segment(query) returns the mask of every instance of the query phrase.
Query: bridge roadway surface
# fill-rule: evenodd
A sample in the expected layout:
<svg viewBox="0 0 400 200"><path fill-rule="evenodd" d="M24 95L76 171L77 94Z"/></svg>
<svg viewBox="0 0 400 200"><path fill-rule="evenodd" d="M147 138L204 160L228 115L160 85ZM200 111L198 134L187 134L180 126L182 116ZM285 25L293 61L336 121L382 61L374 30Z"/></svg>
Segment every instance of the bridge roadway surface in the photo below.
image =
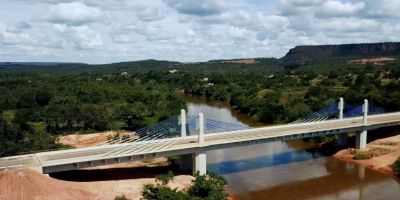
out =
<svg viewBox="0 0 400 200"><path fill-rule="evenodd" d="M356 131L369 130L384 127L400 125L400 112L375 115L369 115L367 126L363 122L363 117L358 117L339 119L293 124L277 125L259 128L252 128L244 130L226 132L207 134L204 135L204 143L199 144L197 135L164 139L110 145L112 144L84 148L46 152L19 156L0 158L0 170L10 168L42 168L44 173L71 170L99 165L103 165L136 160L150 159L157 157L165 157L188 154L203 151L260 143L298 139Z"/></svg>

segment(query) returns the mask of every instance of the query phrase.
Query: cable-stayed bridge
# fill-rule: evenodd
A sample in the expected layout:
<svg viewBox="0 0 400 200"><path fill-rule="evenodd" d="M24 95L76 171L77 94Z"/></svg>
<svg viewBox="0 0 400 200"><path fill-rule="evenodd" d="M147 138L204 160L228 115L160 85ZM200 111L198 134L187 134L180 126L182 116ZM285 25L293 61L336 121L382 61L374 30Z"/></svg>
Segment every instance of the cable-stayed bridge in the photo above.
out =
<svg viewBox="0 0 400 200"><path fill-rule="evenodd" d="M346 105L341 97L339 103L331 105L324 109L289 124L252 128L230 123L222 122L210 119L205 119L202 113L197 116L186 116L184 109L181 114L150 126L138 130L130 137L119 138L110 140L103 144L90 147L75 149L46 152L20 156L0 158L0 169L25 167L35 169L47 173L57 172L128 161L149 159L159 157L181 156L182 167L191 167L194 171L198 171L202 174L206 172L206 152L211 150L262 143L306 138L338 134L340 140L345 140L346 133L357 131L356 148L366 148L366 139L368 130L384 127L400 125L400 112L384 113L383 109L369 106L367 99L362 106Z"/></svg>

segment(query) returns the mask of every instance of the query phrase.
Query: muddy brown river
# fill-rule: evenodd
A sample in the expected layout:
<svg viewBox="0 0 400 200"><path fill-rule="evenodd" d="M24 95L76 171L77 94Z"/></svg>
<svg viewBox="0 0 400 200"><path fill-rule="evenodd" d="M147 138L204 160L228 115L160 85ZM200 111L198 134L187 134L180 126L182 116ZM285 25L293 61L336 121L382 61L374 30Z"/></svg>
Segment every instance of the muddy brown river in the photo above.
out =
<svg viewBox="0 0 400 200"><path fill-rule="evenodd" d="M288 142L279 142L253 145L207 152L207 169L223 176L227 179L229 192L234 195L235 199L267 200L294 199L311 199L320 200L343 199L375 200L379 199L386 200L400 200L400 183L397 179L381 173L367 169L361 166L340 161L334 158L324 156L313 150L313 144L298 140ZM263 125L253 120L249 117L231 109L228 103L215 101L195 96L185 96L189 115L196 115L200 112L204 113L206 118L254 127Z"/></svg>

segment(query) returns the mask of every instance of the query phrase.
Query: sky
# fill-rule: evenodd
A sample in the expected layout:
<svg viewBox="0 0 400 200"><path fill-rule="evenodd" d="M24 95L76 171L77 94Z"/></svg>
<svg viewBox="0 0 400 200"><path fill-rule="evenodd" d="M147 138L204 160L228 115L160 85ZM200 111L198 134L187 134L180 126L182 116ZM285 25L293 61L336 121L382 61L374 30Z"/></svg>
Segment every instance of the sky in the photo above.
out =
<svg viewBox="0 0 400 200"><path fill-rule="evenodd" d="M221 59L260 57L283 57L289 49L299 45L306 45L400 41L400 0L367 0L363 1L353 0L185 0L0 0L0 62L12 61L17 62L68 62L107 63L147 59L152 59L188 62Z"/></svg>

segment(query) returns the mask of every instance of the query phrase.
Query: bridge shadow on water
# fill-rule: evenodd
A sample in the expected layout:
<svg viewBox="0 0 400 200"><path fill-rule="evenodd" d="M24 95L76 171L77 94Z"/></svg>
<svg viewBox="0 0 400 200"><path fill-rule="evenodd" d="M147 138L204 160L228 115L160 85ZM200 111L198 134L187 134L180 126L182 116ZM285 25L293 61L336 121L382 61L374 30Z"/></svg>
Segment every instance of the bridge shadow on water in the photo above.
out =
<svg viewBox="0 0 400 200"><path fill-rule="evenodd" d="M168 173L166 172L171 171L176 175L191 175L192 172L190 170L188 171L178 170L171 166L146 167L123 167L111 168L111 165L110 168L102 169L92 169L74 170L61 172L51 173L50 176L54 178L67 181L84 182L101 181L122 180L131 179L150 178L154 178L155 175Z"/></svg>
<svg viewBox="0 0 400 200"><path fill-rule="evenodd" d="M227 161L207 165L207 170L214 172L221 175L226 175L239 172L258 169L262 168L271 167L293 163L316 159L323 156L317 149L313 148L311 149L304 150L285 152L279 153L277 154L260 156L248 159Z"/></svg>

